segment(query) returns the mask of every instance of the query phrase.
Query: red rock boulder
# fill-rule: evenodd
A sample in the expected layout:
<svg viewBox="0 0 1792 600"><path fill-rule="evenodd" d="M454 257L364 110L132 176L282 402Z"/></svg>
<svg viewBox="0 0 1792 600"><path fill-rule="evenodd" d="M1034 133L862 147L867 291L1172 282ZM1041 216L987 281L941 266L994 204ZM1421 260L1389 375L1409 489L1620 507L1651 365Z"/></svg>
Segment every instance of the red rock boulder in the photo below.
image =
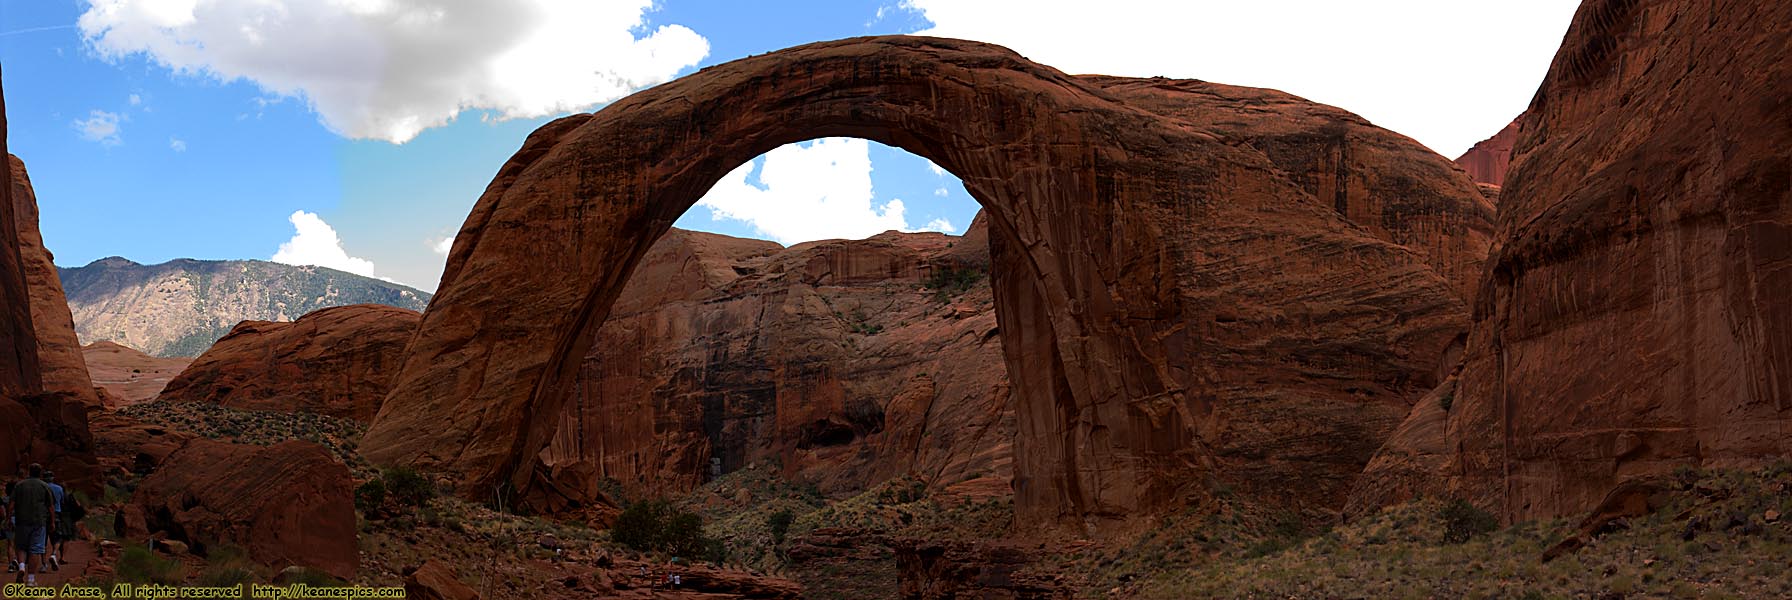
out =
<svg viewBox="0 0 1792 600"><path fill-rule="evenodd" d="M340 579L352 578L358 566L357 517L353 503L353 487L348 468L333 458L321 445L306 441L290 441L266 447L232 444L200 438L191 440L173 454L139 485L130 502L119 513L120 534L134 537L161 532L169 539L183 541L200 556L220 545L239 546L253 560L278 570L290 566L313 567Z"/></svg>
<svg viewBox="0 0 1792 600"><path fill-rule="evenodd" d="M165 386L158 398L176 402L210 402L233 408L268 411L302 411L368 422L377 413L395 372L403 362L403 350L417 328L419 313L385 305L363 304L319 309L292 322L244 321L236 326Z"/></svg>
<svg viewBox="0 0 1792 600"><path fill-rule="evenodd" d="M1391 500L1383 490L1409 489L1464 496L1516 521L1588 511L1622 483L1663 475L1683 466L1744 467L1792 456L1792 64L1791 3L1755 0L1590 0L1581 6L1539 91L1522 119L1500 206L1500 239L1476 302L1459 383L1443 419L1422 404L1411 418L1432 423L1402 429L1357 485L1352 506L1364 511Z"/></svg>
<svg viewBox="0 0 1792 600"><path fill-rule="evenodd" d="M23 161L15 156L8 155L12 186L11 203L31 304L32 320L35 327L43 388L47 392L70 394L93 407L99 405L75 331L72 317L51 252L44 245L38 226L38 210L35 196Z"/></svg>
<svg viewBox="0 0 1792 600"><path fill-rule="evenodd" d="M121 408L153 400L160 394L170 381L186 369L194 360L188 358L167 358L150 356L138 350L108 341L98 341L82 347L82 355L94 384L104 392L102 404L108 408Z"/></svg>

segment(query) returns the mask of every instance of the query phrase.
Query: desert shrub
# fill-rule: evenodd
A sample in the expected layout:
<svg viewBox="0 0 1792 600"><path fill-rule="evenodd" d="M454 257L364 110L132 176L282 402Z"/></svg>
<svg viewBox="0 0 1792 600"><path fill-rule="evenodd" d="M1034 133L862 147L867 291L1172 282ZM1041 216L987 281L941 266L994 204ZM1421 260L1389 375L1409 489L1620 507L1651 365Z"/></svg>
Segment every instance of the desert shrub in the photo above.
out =
<svg viewBox="0 0 1792 600"><path fill-rule="evenodd" d="M923 286L934 291L934 299L942 303L949 302L952 297L965 293L982 280L983 274L981 270L974 268L957 268L938 266L930 271L929 276L923 281Z"/></svg>
<svg viewBox="0 0 1792 600"><path fill-rule="evenodd" d="M119 582L140 583L153 583L167 585L180 584L184 579L184 568L180 562L157 554L146 547L131 545L122 550L114 566L114 576Z"/></svg>
<svg viewBox="0 0 1792 600"><path fill-rule="evenodd" d="M769 515L767 519L767 526L775 545L782 545L795 518L794 514L789 510L780 510Z"/></svg>
<svg viewBox="0 0 1792 600"><path fill-rule="evenodd" d="M199 574L198 585L206 587L222 587L239 586L257 581L260 577L254 565L248 558L246 552L236 546L220 545L210 549L207 555L207 567Z"/></svg>
<svg viewBox="0 0 1792 600"><path fill-rule="evenodd" d="M1493 515L1462 499L1452 499L1441 507L1438 514L1443 523L1445 541L1449 543L1463 543L1474 537L1495 531L1499 526L1498 519Z"/></svg>
<svg viewBox="0 0 1792 600"><path fill-rule="evenodd" d="M704 555L707 544L704 537L701 517L691 512L680 509L661 499L654 499L632 503L620 514L611 532L612 540L632 549L645 552L658 551L674 555L695 557Z"/></svg>
<svg viewBox="0 0 1792 600"><path fill-rule="evenodd" d="M358 487L355 491L354 501L357 508L364 514L371 514L377 512L383 505L388 492L382 479L375 478L369 480Z"/></svg>
<svg viewBox="0 0 1792 600"><path fill-rule="evenodd" d="M433 482L420 473L408 467L399 466L385 469L382 475L383 483L387 494L400 504L413 507L422 506L437 495L437 490Z"/></svg>

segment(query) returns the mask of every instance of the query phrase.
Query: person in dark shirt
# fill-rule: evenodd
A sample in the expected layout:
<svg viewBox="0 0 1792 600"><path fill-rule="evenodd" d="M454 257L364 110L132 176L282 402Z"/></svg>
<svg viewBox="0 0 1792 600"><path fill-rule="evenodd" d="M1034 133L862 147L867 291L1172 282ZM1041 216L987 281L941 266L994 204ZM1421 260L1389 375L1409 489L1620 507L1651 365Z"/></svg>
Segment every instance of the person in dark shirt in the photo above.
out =
<svg viewBox="0 0 1792 600"><path fill-rule="evenodd" d="M16 577L16 582L35 586L35 575L42 569L49 527L56 519L53 491L41 478L44 472L42 465L33 464L28 467L28 477L14 485L8 508L14 519L13 536L13 545L24 557L25 566Z"/></svg>

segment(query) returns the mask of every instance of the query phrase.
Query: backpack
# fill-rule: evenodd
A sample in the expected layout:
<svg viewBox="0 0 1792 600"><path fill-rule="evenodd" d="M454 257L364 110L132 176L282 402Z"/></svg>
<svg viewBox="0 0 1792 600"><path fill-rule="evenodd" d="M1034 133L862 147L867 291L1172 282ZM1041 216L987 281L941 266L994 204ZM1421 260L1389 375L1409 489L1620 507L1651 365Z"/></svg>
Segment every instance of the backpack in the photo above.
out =
<svg viewBox="0 0 1792 600"><path fill-rule="evenodd" d="M70 523L77 523L86 517L86 510L72 492L65 495L63 503L63 519Z"/></svg>

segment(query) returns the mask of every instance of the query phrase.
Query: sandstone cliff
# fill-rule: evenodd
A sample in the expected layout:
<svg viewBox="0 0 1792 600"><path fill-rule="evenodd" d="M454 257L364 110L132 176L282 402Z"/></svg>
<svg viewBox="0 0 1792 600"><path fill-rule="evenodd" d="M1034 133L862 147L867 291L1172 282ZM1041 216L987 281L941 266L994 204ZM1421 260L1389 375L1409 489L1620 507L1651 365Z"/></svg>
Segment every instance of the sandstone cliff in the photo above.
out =
<svg viewBox="0 0 1792 600"><path fill-rule="evenodd" d="M749 463L769 460L781 466L784 477L816 484L823 492L840 496L912 470L937 489L1010 486L1014 417L987 278L986 222L979 219L965 238L929 233L886 233L865 240L812 242L785 249L773 243L675 229L656 243L628 282L582 364L581 378L542 459L576 487L584 476L615 479L634 495L686 491L718 472L731 472Z"/></svg>
<svg viewBox="0 0 1792 600"><path fill-rule="evenodd" d="M327 308L306 315L292 322L242 321L163 388L159 399L177 402L213 402L233 409L302 411L368 422L374 416L403 357L403 349L415 332L420 314L405 309L381 305L364 304Z"/></svg>
<svg viewBox="0 0 1792 600"><path fill-rule="evenodd" d="M23 161L15 156L8 155L12 180L11 207L18 236L21 257L24 262L33 323L36 330L42 384L45 392L66 393L94 406L99 405L77 338L72 317L52 254L45 246L39 230L37 201Z"/></svg>
<svg viewBox="0 0 1792 600"><path fill-rule="evenodd" d="M156 265L142 265L119 257L102 259L81 267L61 270L77 332L82 342L111 341L160 357L196 357L243 320L290 321L321 308L363 303L384 304L420 312L428 303L432 295L401 285L316 266L294 266L255 260L208 261L180 259Z"/></svg>
<svg viewBox="0 0 1792 600"><path fill-rule="evenodd" d="M1621 482L1666 474L1681 466L1743 466L1792 456L1792 192L1792 35L1792 3L1728 0L1595 0L1583 4L1522 123L1501 199L1499 242L1477 301L1461 373L1446 411L1421 404L1367 470L1352 496L1352 510L1361 512L1418 492L1458 494L1493 508L1510 520L1550 517L1587 510Z"/></svg>

